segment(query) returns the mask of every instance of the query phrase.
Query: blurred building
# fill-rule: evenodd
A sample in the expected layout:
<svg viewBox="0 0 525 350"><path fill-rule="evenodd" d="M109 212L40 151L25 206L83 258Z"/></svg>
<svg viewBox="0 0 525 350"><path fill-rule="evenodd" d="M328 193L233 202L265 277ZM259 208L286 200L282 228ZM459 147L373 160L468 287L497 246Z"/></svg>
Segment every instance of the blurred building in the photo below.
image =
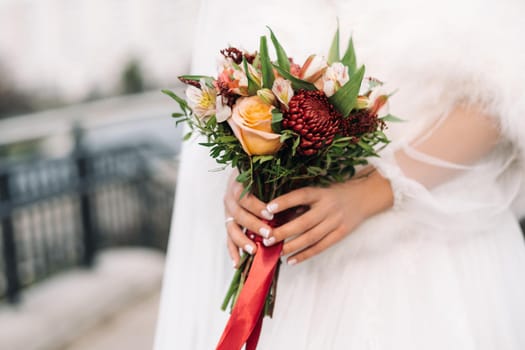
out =
<svg viewBox="0 0 525 350"><path fill-rule="evenodd" d="M195 21L200 1L190 0L0 0L0 64L4 66L12 80L20 88L27 91L42 91L51 96L59 96L69 101L84 99L92 95L103 95L118 88L120 76L126 64L135 59L141 64L148 82L156 86L167 86L174 83L177 75L188 71Z"/></svg>

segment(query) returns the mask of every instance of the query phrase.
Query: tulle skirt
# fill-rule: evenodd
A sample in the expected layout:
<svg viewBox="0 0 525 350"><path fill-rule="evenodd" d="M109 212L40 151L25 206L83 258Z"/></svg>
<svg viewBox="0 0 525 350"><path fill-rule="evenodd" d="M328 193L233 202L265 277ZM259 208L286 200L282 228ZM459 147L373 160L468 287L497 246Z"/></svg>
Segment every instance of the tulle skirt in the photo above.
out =
<svg viewBox="0 0 525 350"><path fill-rule="evenodd" d="M274 317L264 321L259 349L391 349L409 350L432 349L525 349L525 247L520 229L513 214L506 210L488 215L480 213L458 215L457 223L453 215L443 218L418 204L407 203L403 208L386 212L370 219L341 242L314 258L295 266L282 265ZM210 161L196 164L183 163L167 263L156 339L155 350L194 349L214 349L229 315L218 308L234 272L226 250L222 197L209 195L223 193L227 174L213 174L204 182L191 185L194 173L212 168L214 164ZM204 152L199 159L205 159L207 150L185 147L193 152ZM459 189L447 188L445 192Z"/></svg>
<svg viewBox="0 0 525 350"><path fill-rule="evenodd" d="M429 235L450 235L452 232L425 231L428 227L415 225L401 213L389 213L363 226L338 245L317 258L293 267L283 266L274 318L265 322L259 349L484 349L525 349L525 274L525 251L520 230L511 213L502 214L483 231L470 236L460 232L457 239L429 239Z"/></svg>

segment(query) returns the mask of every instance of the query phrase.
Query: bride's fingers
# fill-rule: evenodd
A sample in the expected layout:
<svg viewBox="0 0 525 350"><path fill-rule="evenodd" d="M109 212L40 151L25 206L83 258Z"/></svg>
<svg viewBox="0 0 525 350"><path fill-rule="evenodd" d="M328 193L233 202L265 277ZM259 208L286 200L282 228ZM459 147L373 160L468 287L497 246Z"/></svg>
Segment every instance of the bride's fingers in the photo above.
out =
<svg viewBox="0 0 525 350"><path fill-rule="evenodd" d="M329 219L323 221L303 234L296 237L286 242L283 246L282 255L285 255L303 250L310 246L314 245L322 239L329 233L335 230L338 225L338 221L333 219Z"/></svg>
<svg viewBox="0 0 525 350"><path fill-rule="evenodd" d="M285 224L279 227L274 229L269 239L264 241L266 245L270 245L274 243L279 242L293 236L304 233L320 223L325 217L321 207L318 209L312 209L308 211L300 216Z"/></svg>
<svg viewBox="0 0 525 350"><path fill-rule="evenodd" d="M273 220L273 215L266 208L266 204L260 200L252 194L247 194L239 200L239 204L248 211L257 216L269 220Z"/></svg>
<svg viewBox="0 0 525 350"><path fill-rule="evenodd" d="M286 260L289 265L294 265L302 262L322 252L338 242L345 237L346 233L342 227L339 227L338 229L328 234L318 242L304 250L298 253L291 256Z"/></svg>
<svg viewBox="0 0 525 350"><path fill-rule="evenodd" d="M240 258L239 249L232 240L230 236L228 234L227 239L227 246L230 257L231 258L233 267L236 268L238 265Z"/></svg>
<svg viewBox="0 0 525 350"><path fill-rule="evenodd" d="M269 220L273 219L273 214L269 213L266 208L266 204L250 193L245 194L241 199L244 188L241 183L235 182L230 185L230 193L226 192L225 200L231 201L233 200L238 202L241 206L255 215Z"/></svg>
<svg viewBox="0 0 525 350"><path fill-rule="evenodd" d="M256 247L255 243L246 236L241 228L235 221L230 221L226 223L228 235L232 242L238 247L245 251L249 254L253 255L256 251L257 247Z"/></svg>
<svg viewBox="0 0 525 350"><path fill-rule="evenodd" d="M306 205L307 206L318 200L319 194L320 193L318 188L310 187L305 187L288 193L281 196L271 201L267 204L266 208L271 214L275 214L294 207L302 206Z"/></svg>
<svg viewBox="0 0 525 350"><path fill-rule="evenodd" d="M236 223L261 236L267 239L271 233L271 227L260 219L243 208L237 202L229 200L225 200L224 204L227 211L234 218Z"/></svg>

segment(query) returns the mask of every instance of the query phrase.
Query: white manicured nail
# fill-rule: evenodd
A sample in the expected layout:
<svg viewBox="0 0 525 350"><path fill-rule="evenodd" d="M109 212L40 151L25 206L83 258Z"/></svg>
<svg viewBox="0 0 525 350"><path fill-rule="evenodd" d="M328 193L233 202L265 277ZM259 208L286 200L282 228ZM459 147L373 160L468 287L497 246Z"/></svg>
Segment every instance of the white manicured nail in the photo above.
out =
<svg viewBox="0 0 525 350"><path fill-rule="evenodd" d="M267 228L263 227L259 229L259 232L263 237L268 238L270 234L270 230Z"/></svg>
<svg viewBox="0 0 525 350"><path fill-rule="evenodd" d="M297 260L295 259L291 259L287 261L288 265L294 266L293 265L297 264Z"/></svg>
<svg viewBox="0 0 525 350"><path fill-rule="evenodd" d="M235 268L236 268L236 264L237 265L235 261L233 259L232 261L232 267Z"/></svg>
<svg viewBox="0 0 525 350"><path fill-rule="evenodd" d="M269 246L273 245L275 242L275 237L271 237L267 239L263 239L263 244L268 247Z"/></svg>
<svg viewBox="0 0 525 350"><path fill-rule="evenodd" d="M261 212L261 214L264 218L268 220L272 220L274 216L274 215L267 210L268 209L263 209Z"/></svg>
<svg viewBox="0 0 525 350"><path fill-rule="evenodd" d="M244 248L244 249L248 254L253 255L254 249L251 245L247 244L246 244Z"/></svg>
<svg viewBox="0 0 525 350"><path fill-rule="evenodd" d="M278 204L276 203L271 203L269 204L268 204L266 208L268 212L273 213L274 211L278 209Z"/></svg>

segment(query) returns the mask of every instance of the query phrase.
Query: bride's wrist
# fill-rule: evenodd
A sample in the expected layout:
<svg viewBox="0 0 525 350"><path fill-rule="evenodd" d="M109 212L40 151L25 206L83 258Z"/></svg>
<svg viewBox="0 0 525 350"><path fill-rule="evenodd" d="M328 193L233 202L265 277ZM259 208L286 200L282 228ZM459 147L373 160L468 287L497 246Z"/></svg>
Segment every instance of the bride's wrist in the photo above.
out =
<svg viewBox="0 0 525 350"><path fill-rule="evenodd" d="M372 216L392 208L394 201L394 196L390 181L374 169L367 177L365 181L365 196L370 200L365 200L366 205L364 209L367 215L368 216Z"/></svg>

